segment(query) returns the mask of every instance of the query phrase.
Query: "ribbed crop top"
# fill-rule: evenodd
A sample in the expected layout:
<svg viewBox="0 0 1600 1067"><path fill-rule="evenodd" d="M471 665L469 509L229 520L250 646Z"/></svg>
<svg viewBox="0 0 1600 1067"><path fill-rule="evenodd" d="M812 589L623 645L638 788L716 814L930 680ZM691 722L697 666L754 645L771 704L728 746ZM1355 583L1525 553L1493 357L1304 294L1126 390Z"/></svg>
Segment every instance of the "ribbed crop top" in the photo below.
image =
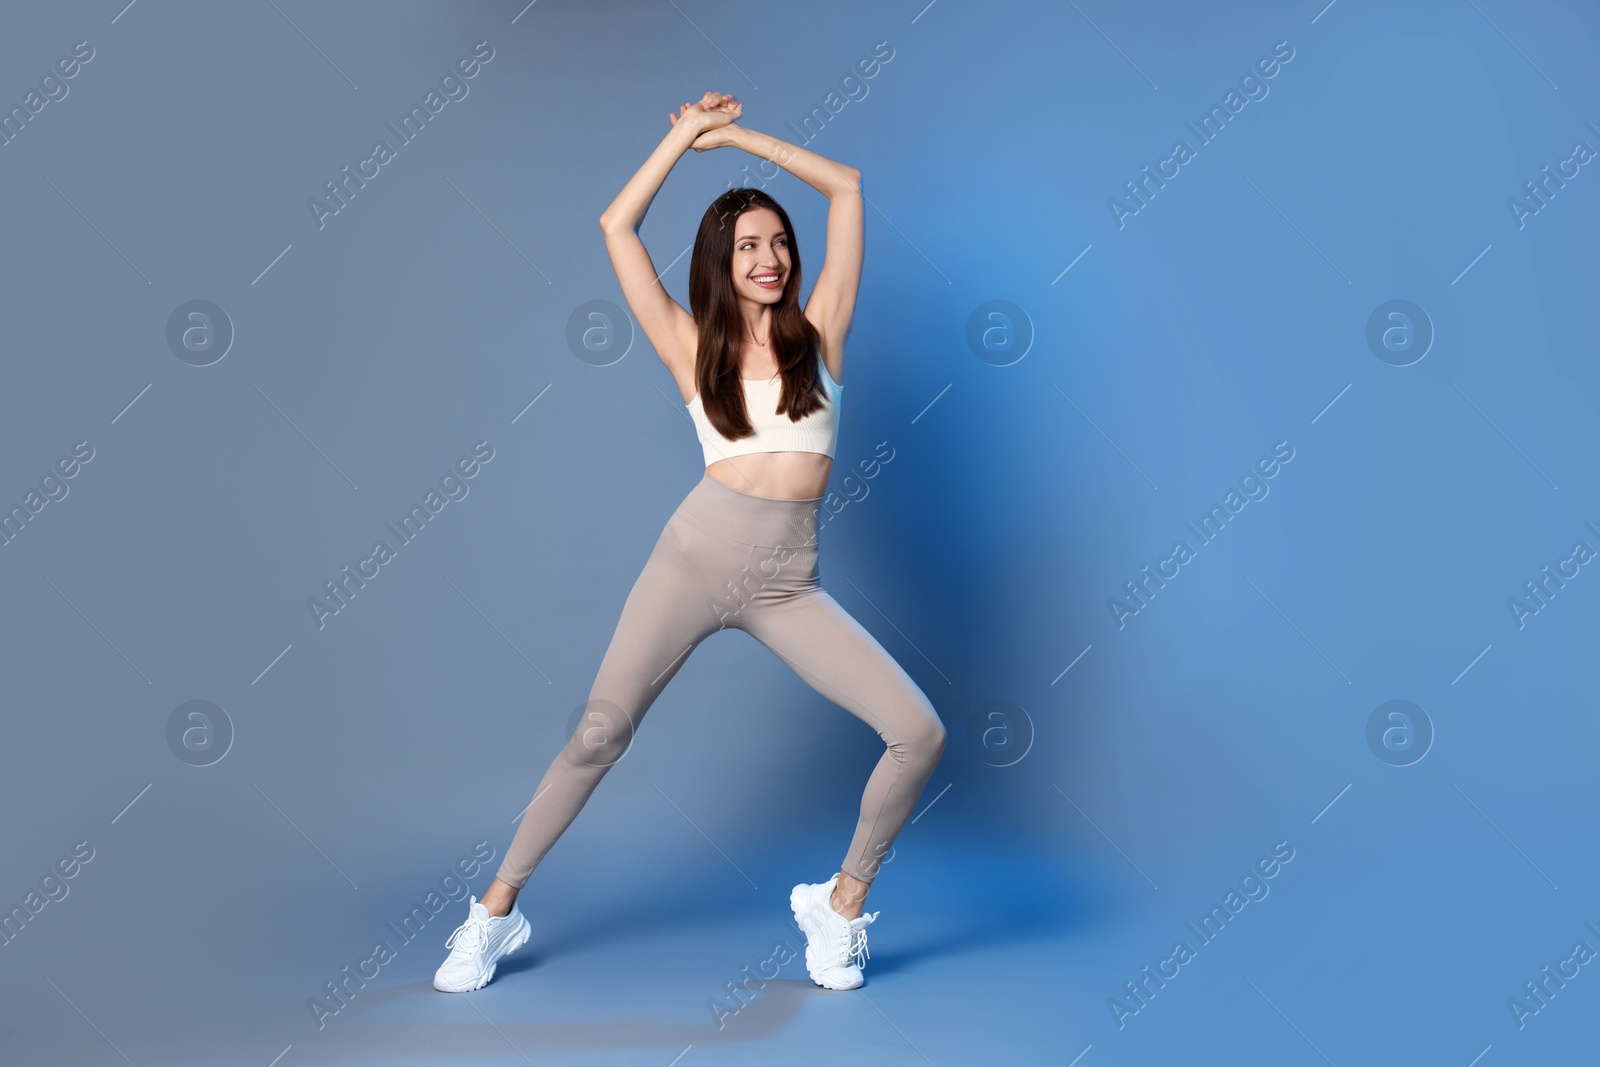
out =
<svg viewBox="0 0 1600 1067"><path fill-rule="evenodd" d="M711 424L698 392L688 402L687 407L701 443L706 467L722 459L757 453L790 451L813 452L833 457L836 449L838 430L838 416L843 386L834 380L824 360L818 359L827 404L798 421L776 411L783 386L781 374L762 380L741 379L748 417L754 431L751 436L735 440L725 437Z"/></svg>

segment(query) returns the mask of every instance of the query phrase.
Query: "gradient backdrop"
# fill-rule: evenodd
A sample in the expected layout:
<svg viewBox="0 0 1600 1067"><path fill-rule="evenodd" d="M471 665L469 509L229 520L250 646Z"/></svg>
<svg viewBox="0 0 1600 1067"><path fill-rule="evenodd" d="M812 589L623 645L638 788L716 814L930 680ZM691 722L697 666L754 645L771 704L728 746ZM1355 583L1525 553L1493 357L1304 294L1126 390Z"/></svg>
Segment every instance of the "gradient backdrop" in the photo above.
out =
<svg viewBox="0 0 1600 1067"><path fill-rule="evenodd" d="M1600 868L1595 848L1600 519L1596 232L1600 216L1600 11L1581 2L1033 3L350 3L115 0L10 6L0 31L5 359L0 404L4 734L0 1060L7 1064L1041 1064L1524 1065L1578 1062L1600 1039ZM712 88L745 100L744 124L860 168L868 206L866 267L842 376L848 393L822 536L821 581L925 689L951 730L947 753L878 881L866 987L834 994L808 982L786 893L837 869L880 741L742 632L714 636L693 656L520 900L535 935L480 993L439 995L429 981L585 698L625 598L667 517L701 475L700 448L670 377L623 308L596 218L668 129L667 112ZM640 229L670 293L687 305L688 249L705 204L731 184L762 185L794 216L808 290L823 262L824 198L732 147L681 159ZM395 554L343 605L325 591L382 539ZM409 542L388 529L419 504L428 522Z"/></svg>

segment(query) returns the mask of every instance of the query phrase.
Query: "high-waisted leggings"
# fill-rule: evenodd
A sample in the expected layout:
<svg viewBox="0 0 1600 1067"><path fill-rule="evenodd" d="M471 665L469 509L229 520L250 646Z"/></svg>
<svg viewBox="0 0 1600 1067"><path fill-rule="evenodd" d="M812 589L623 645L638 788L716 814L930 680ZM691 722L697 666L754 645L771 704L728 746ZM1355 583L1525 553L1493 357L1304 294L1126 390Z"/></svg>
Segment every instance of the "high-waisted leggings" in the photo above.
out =
<svg viewBox="0 0 1600 1067"><path fill-rule="evenodd" d="M646 711L703 638L724 628L740 628L773 652L819 693L866 721L887 746L866 784L858 824L840 870L870 884L942 755L947 732L928 698L883 647L819 585L817 575L819 498L777 499L744 493L706 475L688 494L666 524L627 599L575 731L541 777L496 877L519 889L576 816L606 773L628 749Z"/></svg>

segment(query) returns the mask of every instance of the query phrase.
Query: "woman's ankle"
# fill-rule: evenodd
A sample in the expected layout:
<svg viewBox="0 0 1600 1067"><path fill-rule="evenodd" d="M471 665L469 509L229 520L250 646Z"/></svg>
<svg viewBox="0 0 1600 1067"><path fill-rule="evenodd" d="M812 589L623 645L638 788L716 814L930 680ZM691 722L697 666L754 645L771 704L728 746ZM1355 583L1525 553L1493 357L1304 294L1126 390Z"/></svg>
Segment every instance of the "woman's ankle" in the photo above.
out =
<svg viewBox="0 0 1600 1067"><path fill-rule="evenodd" d="M835 912L847 920L853 919L859 916L862 910L862 906L858 904L852 909L847 905L843 905L830 899L830 905Z"/></svg>
<svg viewBox="0 0 1600 1067"><path fill-rule="evenodd" d="M840 872L829 900L830 906L836 912L848 920L858 917L864 909L865 896L870 888L870 883L864 883Z"/></svg>
<svg viewBox="0 0 1600 1067"><path fill-rule="evenodd" d="M517 896L521 890L496 881L480 900L492 917L505 917L515 906Z"/></svg>

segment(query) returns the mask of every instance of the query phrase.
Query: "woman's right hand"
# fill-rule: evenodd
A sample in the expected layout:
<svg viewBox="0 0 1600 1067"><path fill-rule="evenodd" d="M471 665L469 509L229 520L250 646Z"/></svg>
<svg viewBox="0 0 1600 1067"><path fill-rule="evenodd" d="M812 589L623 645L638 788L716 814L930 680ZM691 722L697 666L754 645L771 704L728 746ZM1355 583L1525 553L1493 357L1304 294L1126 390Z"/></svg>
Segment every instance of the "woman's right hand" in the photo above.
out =
<svg viewBox="0 0 1600 1067"><path fill-rule="evenodd" d="M697 135L727 125L742 116L742 104L730 94L707 91L699 102L684 103L677 114L669 113L669 122L675 126L688 121Z"/></svg>

